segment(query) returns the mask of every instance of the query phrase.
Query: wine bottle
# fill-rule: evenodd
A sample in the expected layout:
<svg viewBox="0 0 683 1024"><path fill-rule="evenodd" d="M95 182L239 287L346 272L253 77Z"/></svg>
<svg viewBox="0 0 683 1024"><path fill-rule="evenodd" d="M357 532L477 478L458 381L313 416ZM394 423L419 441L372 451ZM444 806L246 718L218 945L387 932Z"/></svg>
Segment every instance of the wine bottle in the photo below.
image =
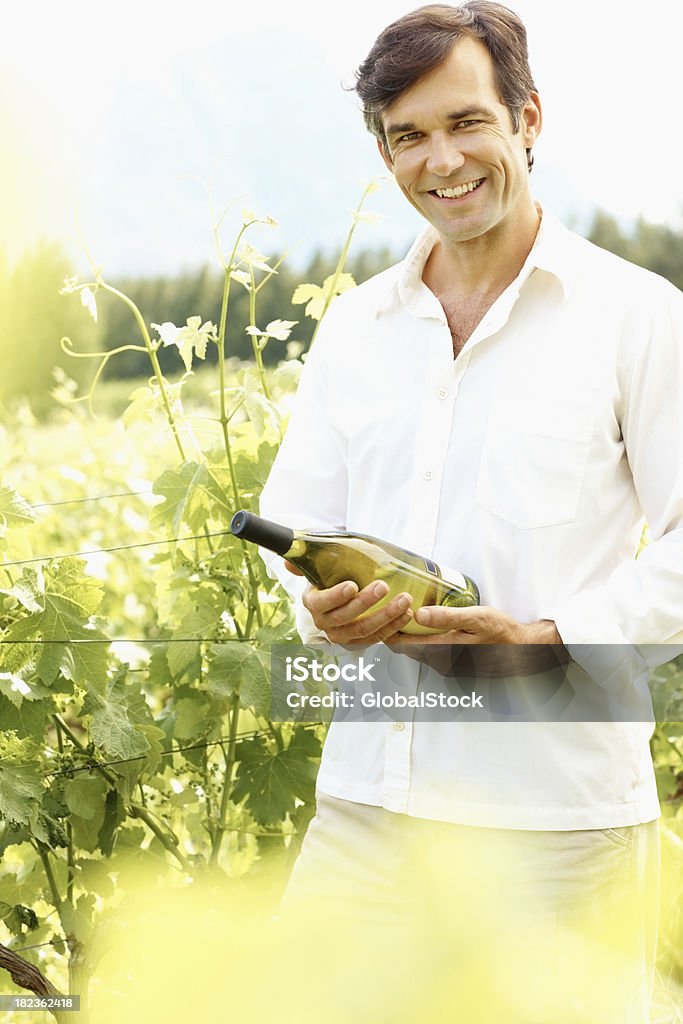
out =
<svg viewBox="0 0 683 1024"><path fill-rule="evenodd" d="M450 580L443 579L438 565L429 559L369 535L340 532L319 532L294 530L242 510L234 515L229 528L234 535L271 550L296 565L313 585L322 589L331 587L342 581L352 580L361 589L374 581L383 580L388 584L388 594L358 618L378 610L399 594L405 592L411 594L413 613L421 606L470 607L479 604L479 590L471 579L459 573ZM420 635L439 633L439 629L419 625L412 617L401 632Z"/></svg>

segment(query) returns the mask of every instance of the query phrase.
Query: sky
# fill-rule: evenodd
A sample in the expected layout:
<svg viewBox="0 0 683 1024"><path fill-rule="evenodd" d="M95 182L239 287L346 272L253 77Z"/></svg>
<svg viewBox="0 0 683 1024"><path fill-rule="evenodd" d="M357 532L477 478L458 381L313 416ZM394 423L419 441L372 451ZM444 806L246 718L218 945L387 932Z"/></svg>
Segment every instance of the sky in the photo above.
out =
<svg viewBox="0 0 683 1024"><path fill-rule="evenodd" d="M259 228L251 241L267 252L287 251L291 264L302 267L317 247L331 252L340 248L365 182L386 171L352 94L353 73L384 26L420 3L391 0L346 0L342 6L299 0L231 5L198 0L189 3L119 0L115 3L41 2L8 9L0 42L0 248L13 261L39 237L62 240L77 269L85 263L75 228L106 275L172 274L216 259L211 218L232 202L218 237L224 250L230 246L244 207L279 220L280 228ZM680 38L683 33L683 5L677 0L641 4L628 0L508 0L527 26L531 67L544 107L544 128L534 151L533 191L568 223L582 229L596 204L618 217L626 228L638 216L683 228ZM389 179L367 205L381 216L377 223L359 225L354 248L389 246L401 256L420 227L419 218Z"/></svg>

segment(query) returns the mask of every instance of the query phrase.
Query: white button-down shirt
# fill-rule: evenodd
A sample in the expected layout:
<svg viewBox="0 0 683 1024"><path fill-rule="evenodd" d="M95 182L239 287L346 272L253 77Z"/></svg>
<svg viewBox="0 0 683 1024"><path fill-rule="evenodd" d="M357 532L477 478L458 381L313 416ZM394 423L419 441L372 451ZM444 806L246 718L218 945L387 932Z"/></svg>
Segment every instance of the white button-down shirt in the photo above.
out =
<svg viewBox="0 0 683 1024"><path fill-rule="evenodd" d="M585 663L608 649L599 645L680 644L683 640L683 295L667 281L590 244L545 210L536 241L516 280L497 298L456 359L443 307L422 280L422 272L437 235L428 226L402 262L338 298L330 308L305 365L288 429L260 501L261 515L294 527L370 534L398 544L467 574L479 584L482 604L498 607L522 622L553 618L565 644ZM483 826L540 829L574 829L629 825L657 818L659 810L649 744L652 728L647 722L407 722L404 730L387 723L331 723L317 784L327 794L419 816ZM272 575L277 575L297 602L297 626L304 642L322 638L300 600L306 581L287 572L281 558L261 550ZM635 559L645 516L654 541Z"/></svg>

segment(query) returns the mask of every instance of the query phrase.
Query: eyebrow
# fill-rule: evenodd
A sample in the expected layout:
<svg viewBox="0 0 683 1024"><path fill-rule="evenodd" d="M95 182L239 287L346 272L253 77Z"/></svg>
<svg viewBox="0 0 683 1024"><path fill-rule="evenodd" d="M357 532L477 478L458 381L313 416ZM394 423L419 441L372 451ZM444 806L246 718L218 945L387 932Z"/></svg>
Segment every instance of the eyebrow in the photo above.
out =
<svg viewBox="0 0 683 1024"><path fill-rule="evenodd" d="M447 120L455 122L466 119L474 115L492 116L492 112L486 108L478 106L471 106L461 110L447 114ZM391 123L385 130L386 137L389 138L404 132L408 132L416 130L416 125L412 122Z"/></svg>

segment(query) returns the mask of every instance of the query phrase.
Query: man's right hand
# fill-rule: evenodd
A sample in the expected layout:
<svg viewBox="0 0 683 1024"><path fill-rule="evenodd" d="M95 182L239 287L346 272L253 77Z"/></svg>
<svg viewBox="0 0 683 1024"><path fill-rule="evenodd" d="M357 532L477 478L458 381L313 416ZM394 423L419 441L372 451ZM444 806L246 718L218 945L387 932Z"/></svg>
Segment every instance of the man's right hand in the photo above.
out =
<svg viewBox="0 0 683 1024"><path fill-rule="evenodd" d="M310 613L317 629L325 633L331 643L347 646L358 645L365 646L394 639L399 632L412 618L412 597L406 593L399 594L385 606L361 619L357 617L380 601L388 591L388 585L383 581L374 582L359 591L358 586L350 580L326 589L319 589L309 583L302 595L303 605ZM293 563L285 560L286 567L296 575L304 575Z"/></svg>

